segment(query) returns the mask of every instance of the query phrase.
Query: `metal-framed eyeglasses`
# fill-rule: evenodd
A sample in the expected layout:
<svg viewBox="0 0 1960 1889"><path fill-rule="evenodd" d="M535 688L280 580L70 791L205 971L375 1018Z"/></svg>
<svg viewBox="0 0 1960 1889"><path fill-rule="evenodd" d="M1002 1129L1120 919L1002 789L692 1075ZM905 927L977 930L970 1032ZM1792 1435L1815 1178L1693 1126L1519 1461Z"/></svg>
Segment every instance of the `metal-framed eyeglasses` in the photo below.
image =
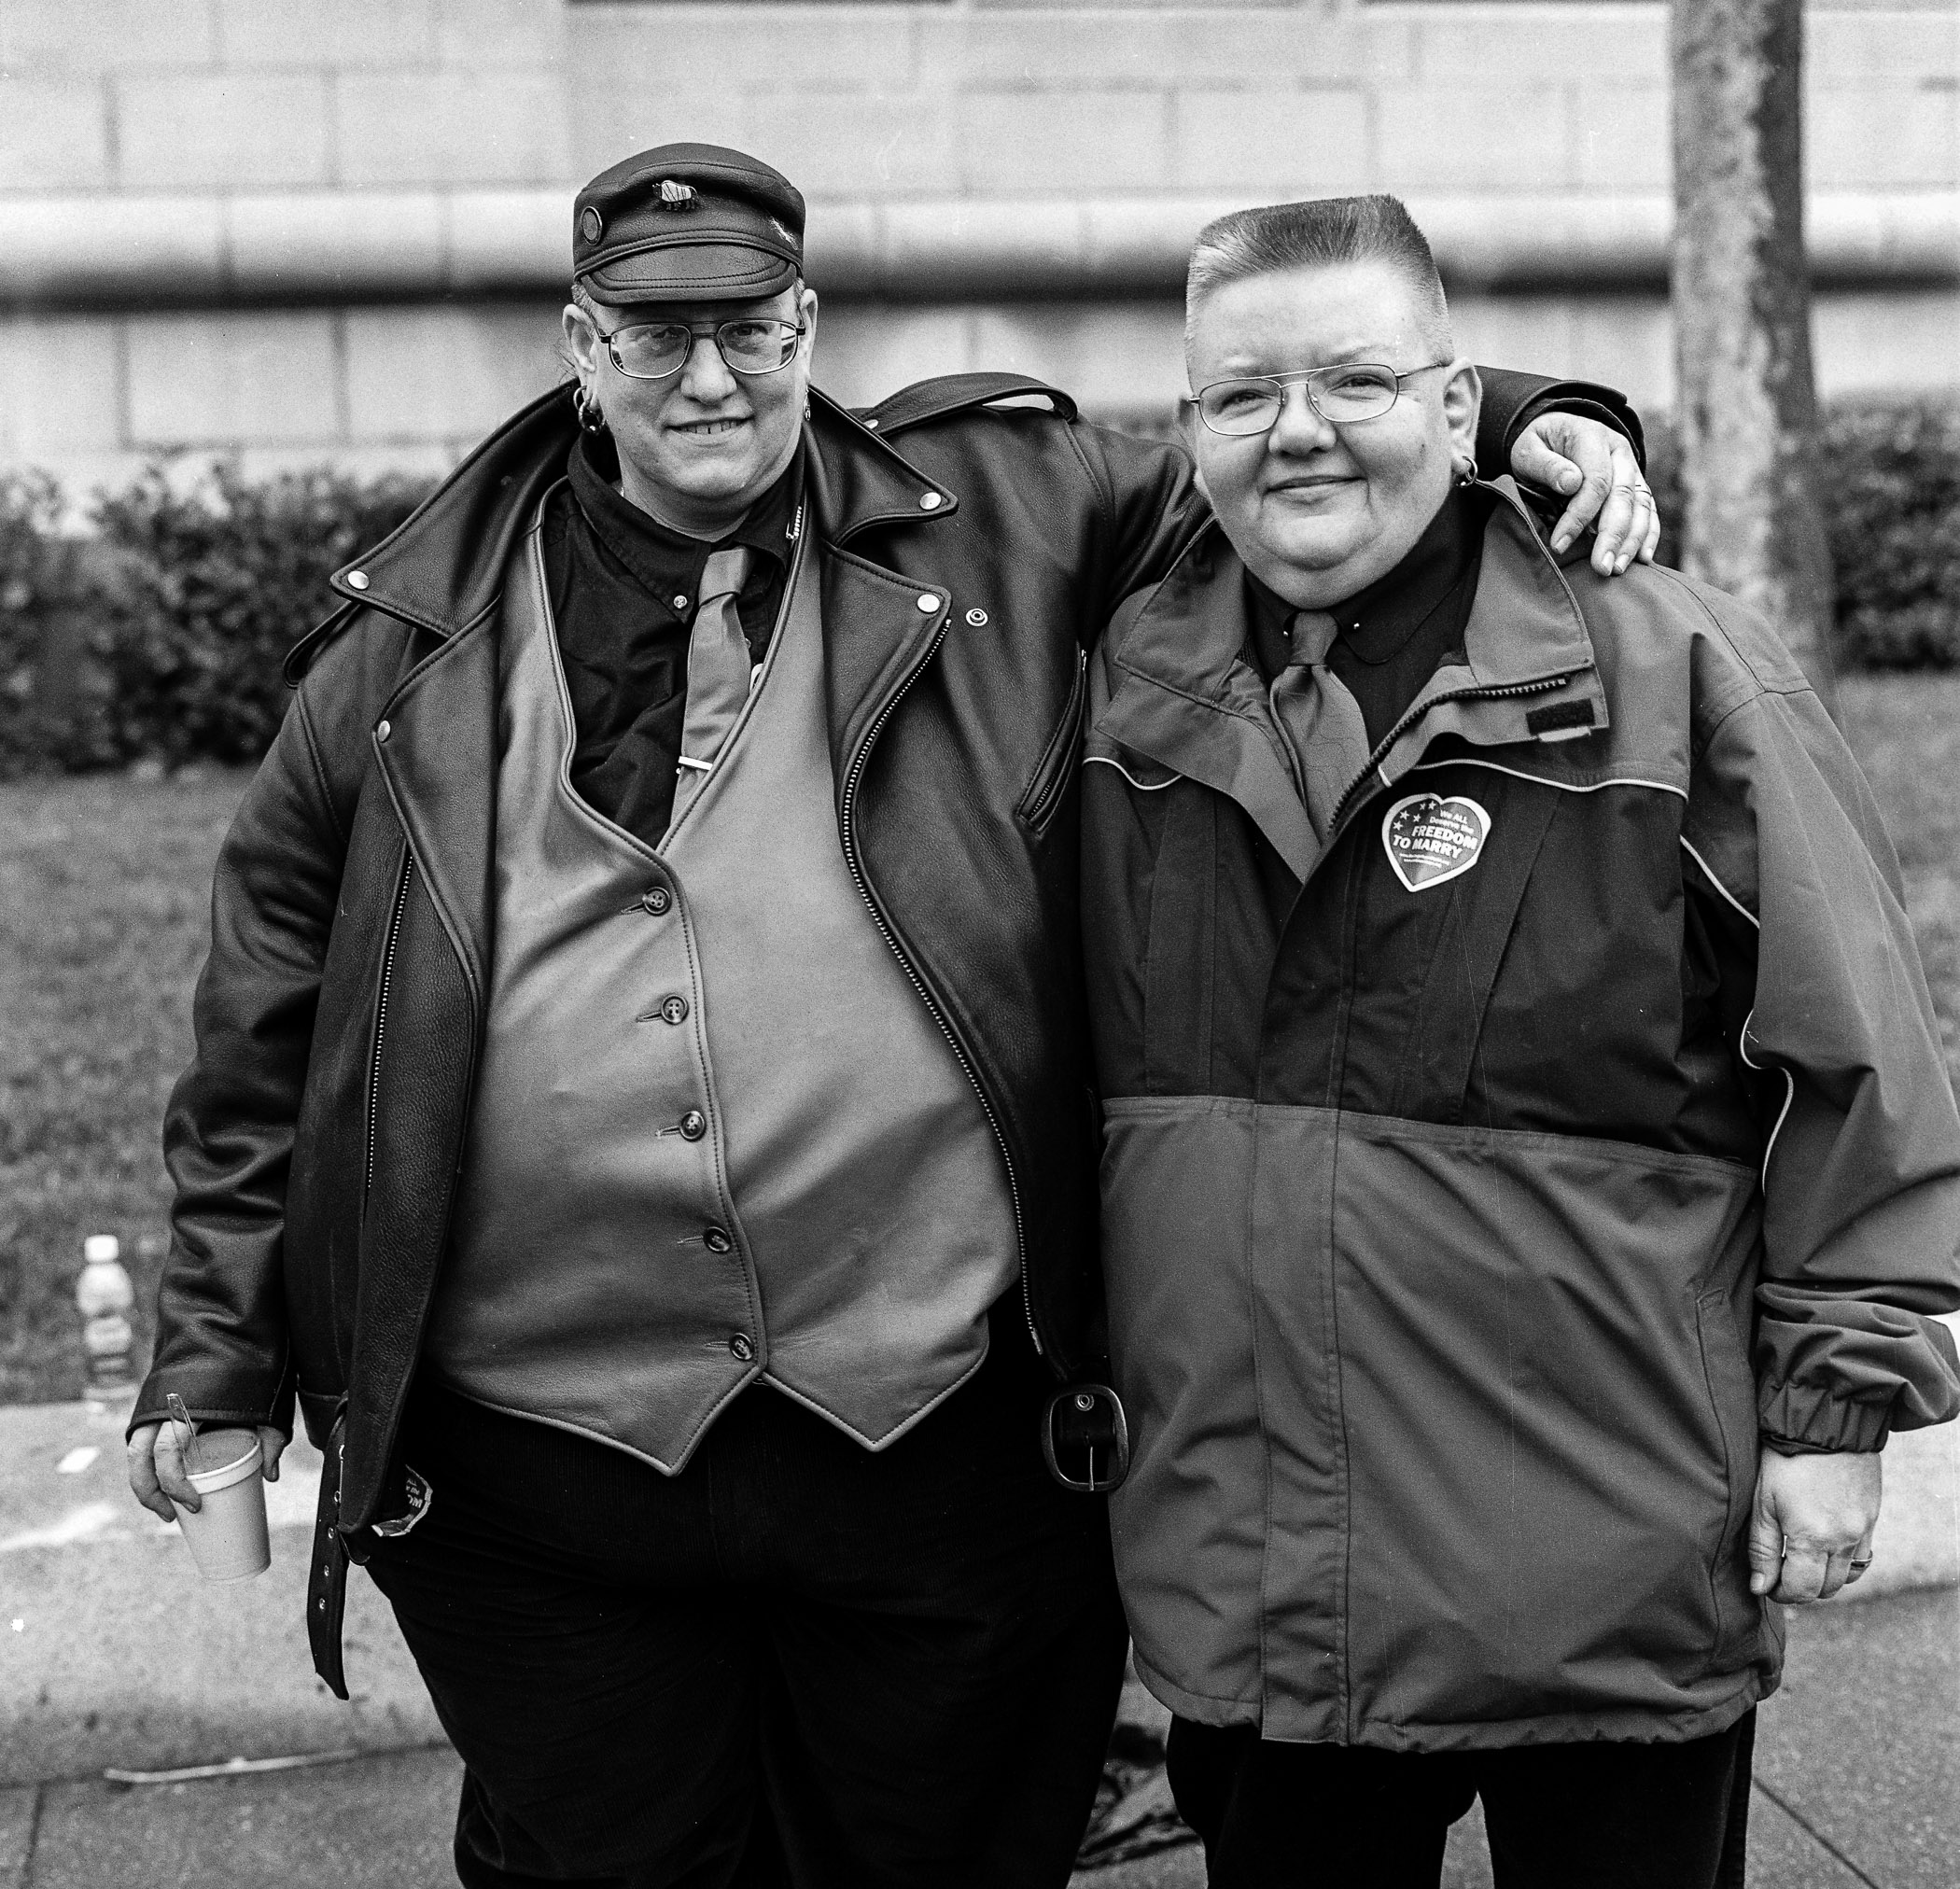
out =
<svg viewBox="0 0 1960 1889"><path fill-rule="evenodd" d="M1402 381L1451 363L1444 359L1400 372L1381 363L1346 363L1274 375L1232 377L1209 384L1186 399L1209 431L1227 437L1251 437L1270 431L1283 413L1288 384L1300 383L1313 410L1330 424L1347 424L1382 416L1395 405Z"/></svg>
<svg viewBox="0 0 1960 1889"><path fill-rule="evenodd" d="M754 376L778 372L792 362L807 326L771 318L741 317L720 323L705 335L686 324L634 324L608 332L593 326L618 371L633 379L655 381L672 377L684 368L698 339L711 338L724 364L733 373Z"/></svg>

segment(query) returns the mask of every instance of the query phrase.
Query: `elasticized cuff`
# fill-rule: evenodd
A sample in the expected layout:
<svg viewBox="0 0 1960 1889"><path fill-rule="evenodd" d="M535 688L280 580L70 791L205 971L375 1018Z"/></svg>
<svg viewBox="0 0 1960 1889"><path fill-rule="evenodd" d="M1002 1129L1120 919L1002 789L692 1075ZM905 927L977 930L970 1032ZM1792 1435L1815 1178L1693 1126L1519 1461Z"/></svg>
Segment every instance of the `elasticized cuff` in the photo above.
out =
<svg viewBox="0 0 1960 1889"><path fill-rule="evenodd" d="M1758 1405L1759 1425L1764 1444L1783 1454L1877 1452L1884 1448L1891 1429L1891 1406L1834 1401L1791 1386L1772 1391L1765 1387Z"/></svg>

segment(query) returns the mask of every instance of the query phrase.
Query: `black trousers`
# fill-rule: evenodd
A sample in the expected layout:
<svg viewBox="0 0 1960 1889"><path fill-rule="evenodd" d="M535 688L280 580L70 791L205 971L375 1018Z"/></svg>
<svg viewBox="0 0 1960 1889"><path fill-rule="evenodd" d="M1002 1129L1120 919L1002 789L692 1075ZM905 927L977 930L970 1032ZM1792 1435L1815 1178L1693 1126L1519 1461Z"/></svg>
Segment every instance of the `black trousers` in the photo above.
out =
<svg viewBox="0 0 1960 1889"><path fill-rule="evenodd" d="M1212 1889L1437 1889L1449 1827L1481 1797L1497 1889L1743 1889L1754 1711L1721 1734L1683 1743L1566 1743L1435 1755L1392 1753L1362 1747L1260 1742L1253 1728L1217 1728L1175 1719L1169 1742L1169 1776L1180 1813L1203 1840Z"/></svg>
<svg viewBox="0 0 1960 1889"><path fill-rule="evenodd" d="M1110 1563L1105 1504L1057 1489L1041 1461L1037 1428L1046 1378L1026 1343L999 1339L983 1370L903 1438L875 1455L776 1391L753 1385L721 1414L684 1472L669 1479L620 1451L431 1390L417 1390L408 1415L402 1454L435 1488L432 1507L412 1534L379 1546L369 1568L389 1601L466 1770L455 1851L466 1889L547 1882L614 1889L776 1889L1063 1886L1090 1812L1120 1690L1127 1639Z"/></svg>

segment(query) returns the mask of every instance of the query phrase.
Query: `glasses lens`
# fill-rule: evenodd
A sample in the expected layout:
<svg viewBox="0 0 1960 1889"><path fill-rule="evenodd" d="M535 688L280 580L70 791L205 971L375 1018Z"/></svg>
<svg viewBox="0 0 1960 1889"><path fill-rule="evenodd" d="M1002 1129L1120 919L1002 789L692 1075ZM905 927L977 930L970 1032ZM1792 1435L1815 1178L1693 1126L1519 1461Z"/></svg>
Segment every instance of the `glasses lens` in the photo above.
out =
<svg viewBox="0 0 1960 1889"><path fill-rule="evenodd" d="M1346 365L1322 371L1322 375L1311 384L1317 405L1328 420L1336 422L1353 421L1379 416L1394 405L1398 384L1393 371L1386 367L1372 365Z"/></svg>
<svg viewBox="0 0 1960 1889"><path fill-rule="evenodd" d="M787 365L793 357L798 332L793 325L774 320L755 319L725 323L716 332L724 359L732 369L748 372L772 372Z"/></svg>
<svg viewBox="0 0 1960 1889"><path fill-rule="evenodd" d="M676 371L686 358L691 334L685 326L637 325L618 329L610 338L612 353L621 371L637 378L663 378Z"/></svg>
<svg viewBox="0 0 1960 1889"><path fill-rule="evenodd" d="M1197 398L1200 417L1212 431L1228 436L1248 436L1270 429L1281 413L1283 396L1279 385L1262 378L1216 383L1206 387Z"/></svg>

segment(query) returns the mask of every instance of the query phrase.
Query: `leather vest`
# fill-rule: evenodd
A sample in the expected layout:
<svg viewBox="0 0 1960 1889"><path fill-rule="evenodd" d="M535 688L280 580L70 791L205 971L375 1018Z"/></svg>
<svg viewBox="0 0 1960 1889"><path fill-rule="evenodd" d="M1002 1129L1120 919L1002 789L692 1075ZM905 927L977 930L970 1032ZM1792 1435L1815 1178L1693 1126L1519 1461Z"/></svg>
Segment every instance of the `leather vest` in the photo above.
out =
<svg viewBox="0 0 1960 1889"><path fill-rule="evenodd" d="M823 705L824 639L818 563L802 533L767 661L708 781L654 849L594 812L569 786L573 727L534 527L513 557L501 606L494 948L484 1042L448 1264L431 1314L427 1355L442 1381L480 1401L613 1441L669 1473L680 1467L721 1406L757 1378L801 1400L873 1449L893 1440L977 1367L987 1348L987 1308L1015 1280L1016 1241L1006 1174L976 1094L881 932L841 850Z"/></svg>

